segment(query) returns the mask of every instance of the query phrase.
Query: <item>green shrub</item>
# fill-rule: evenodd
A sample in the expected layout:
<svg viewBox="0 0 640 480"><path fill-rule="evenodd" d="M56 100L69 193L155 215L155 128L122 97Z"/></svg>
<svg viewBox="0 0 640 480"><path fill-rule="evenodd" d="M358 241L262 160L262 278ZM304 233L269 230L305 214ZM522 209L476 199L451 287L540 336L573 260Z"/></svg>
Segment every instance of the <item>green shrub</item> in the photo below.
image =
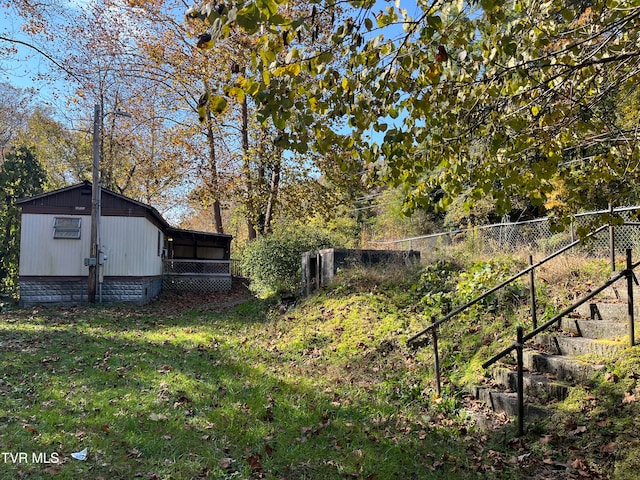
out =
<svg viewBox="0 0 640 480"><path fill-rule="evenodd" d="M294 226L257 239L246 245L242 253L241 265L243 270L251 280L251 288L257 295L266 296L294 291L298 288L301 278L301 254L307 251L330 247L332 243L331 237L317 229L308 227Z"/></svg>
<svg viewBox="0 0 640 480"><path fill-rule="evenodd" d="M0 294L18 298L18 269L20 246L20 208L13 203L17 199L34 195L41 193L46 180L46 173L31 149L21 147L8 155L0 167Z"/></svg>

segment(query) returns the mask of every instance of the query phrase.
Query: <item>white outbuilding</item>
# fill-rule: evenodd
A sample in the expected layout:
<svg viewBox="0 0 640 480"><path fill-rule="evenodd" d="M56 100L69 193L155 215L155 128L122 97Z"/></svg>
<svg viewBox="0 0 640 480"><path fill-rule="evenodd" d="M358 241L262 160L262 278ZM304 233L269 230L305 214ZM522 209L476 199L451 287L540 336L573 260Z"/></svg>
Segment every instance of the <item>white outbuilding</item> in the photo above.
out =
<svg viewBox="0 0 640 480"><path fill-rule="evenodd" d="M164 286L211 291L231 289L230 256L231 236L186 230L171 227L155 208L120 194L103 188L101 192L100 238L99 299L106 303L120 302L144 304L157 297ZM92 185L87 182L16 201L22 209L19 275L20 301L23 306L40 304L79 303L88 301L88 283L90 246Z"/></svg>

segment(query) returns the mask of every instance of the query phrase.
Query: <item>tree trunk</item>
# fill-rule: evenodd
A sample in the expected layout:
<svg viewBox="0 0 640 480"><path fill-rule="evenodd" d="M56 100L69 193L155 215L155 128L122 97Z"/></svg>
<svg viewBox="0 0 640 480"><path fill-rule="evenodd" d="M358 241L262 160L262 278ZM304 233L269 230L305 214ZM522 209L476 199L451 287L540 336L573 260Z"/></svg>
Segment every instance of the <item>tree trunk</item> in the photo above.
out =
<svg viewBox="0 0 640 480"><path fill-rule="evenodd" d="M248 107L246 97L242 103L242 125L241 129L242 135L243 163L245 177L246 199L246 209L248 233L248 240L254 240L257 236L257 232L254 217L254 207L252 199L253 189L251 178L251 169L249 157L248 117Z"/></svg>
<svg viewBox="0 0 640 480"><path fill-rule="evenodd" d="M215 232L219 234L224 234L222 219L219 187L217 167L217 161L215 145L215 140L211 115L210 111L207 111L207 138L209 149L209 163L214 200L213 204L213 208Z"/></svg>
<svg viewBox="0 0 640 480"><path fill-rule="evenodd" d="M279 189L280 176L281 170L281 162L279 157L275 162L272 173L268 202L266 207L264 223L264 233L271 233L272 220Z"/></svg>

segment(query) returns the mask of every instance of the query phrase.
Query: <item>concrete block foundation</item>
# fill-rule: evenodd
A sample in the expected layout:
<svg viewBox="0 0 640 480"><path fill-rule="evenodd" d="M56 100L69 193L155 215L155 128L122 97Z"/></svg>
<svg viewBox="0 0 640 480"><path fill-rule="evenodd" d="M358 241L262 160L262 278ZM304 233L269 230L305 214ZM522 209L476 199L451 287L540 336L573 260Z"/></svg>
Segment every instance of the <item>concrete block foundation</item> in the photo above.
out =
<svg viewBox="0 0 640 480"><path fill-rule="evenodd" d="M26 307L37 305L77 304L88 302L87 277L40 277L36 278L30 277L21 277L19 281L20 289L20 305ZM102 303L128 303L140 305L148 303L158 296L162 288L162 277L126 278L128 277L114 278L106 277L102 284ZM96 296L97 301L100 294L99 290Z"/></svg>

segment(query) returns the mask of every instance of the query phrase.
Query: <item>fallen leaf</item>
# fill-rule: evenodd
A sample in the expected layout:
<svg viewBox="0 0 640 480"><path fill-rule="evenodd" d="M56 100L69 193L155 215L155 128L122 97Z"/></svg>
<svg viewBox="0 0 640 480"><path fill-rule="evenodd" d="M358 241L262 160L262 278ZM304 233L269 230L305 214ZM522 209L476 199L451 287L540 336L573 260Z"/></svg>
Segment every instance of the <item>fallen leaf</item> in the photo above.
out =
<svg viewBox="0 0 640 480"><path fill-rule="evenodd" d="M138 449L134 448L133 449L127 450L126 453L128 457L138 459L142 457L142 454Z"/></svg>
<svg viewBox="0 0 640 480"><path fill-rule="evenodd" d="M164 414L150 414L149 416L149 420L154 421L164 421L168 420L168 416Z"/></svg>
<svg viewBox="0 0 640 480"><path fill-rule="evenodd" d="M221 459L219 464L222 469L225 470L230 470L232 467L233 459L228 457L226 458Z"/></svg>
<svg viewBox="0 0 640 480"><path fill-rule="evenodd" d="M183 395L176 400L173 405L173 408L178 408L191 402L191 400L187 397Z"/></svg>
<svg viewBox="0 0 640 480"><path fill-rule="evenodd" d="M603 453L612 453L615 451L616 447L616 443L612 441L602 446L600 450Z"/></svg>
<svg viewBox="0 0 640 480"><path fill-rule="evenodd" d="M616 381L616 378L614 374L610 372L607 372L604 377L605 381L610 382L612 383Z"/></svg>
<svg viewBox="0 0 640 480"><path fill-rule="evenodd" d="M577 470L586 470L588 469L588 465L587 465L585 460L581 457L578 457L572 461L570 465L571 465L571 467Z"/></svg>
<svg viewBox="0 0 640 480"><path fill-rule="evenodd" d="M587 427L585 426L578 426L573 430L569 432L569 435L573 436L584 433L587 431Z"/></svg>
<svg viewBox="0 0 640 480"><path fill-rule="evenodd" d="M261 477L263 473L263 467L261 463L261 456L260 454L256 454L248 457L247 460L253 473L256 474Z"/></svg>
<svg viewBox="0 0 640 480"><path fill-rule="evenodd" d="M627 404L634 403L637 399L636 400L636 395L629 392L626 392L622 401L623 404Z"/></svg>
<svg viewBox="0 0 640 480"><path fill-rule="evenodd" d="M34 435L39 435L39 431L30 425L26 424L23 427L24 429L28 431Z"/></svg>

